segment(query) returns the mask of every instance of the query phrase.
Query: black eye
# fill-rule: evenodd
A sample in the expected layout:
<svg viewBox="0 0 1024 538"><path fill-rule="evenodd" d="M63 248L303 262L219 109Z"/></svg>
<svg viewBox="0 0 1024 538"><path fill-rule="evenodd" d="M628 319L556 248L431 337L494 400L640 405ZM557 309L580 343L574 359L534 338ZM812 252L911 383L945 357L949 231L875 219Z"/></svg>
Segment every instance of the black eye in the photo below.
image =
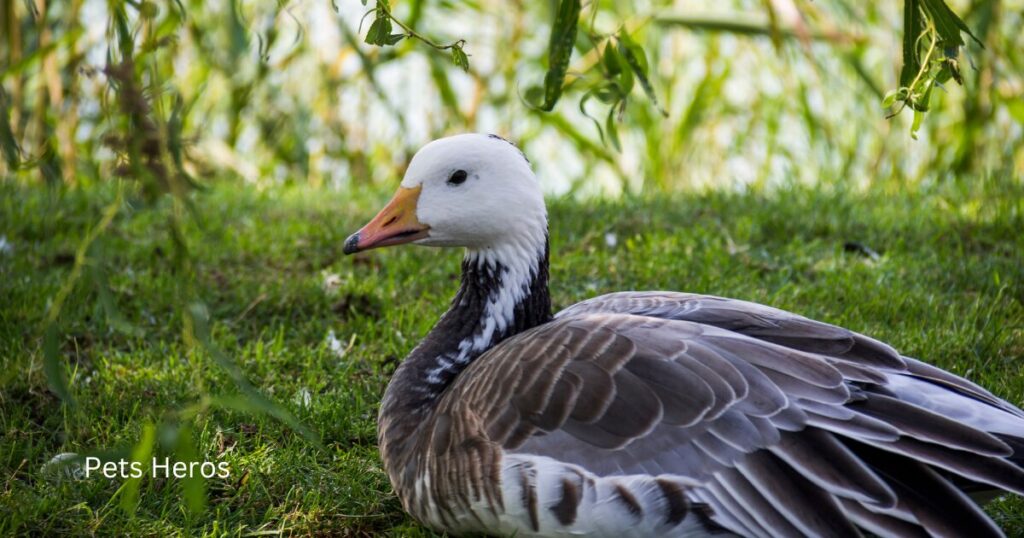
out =
<svg viewBox="0 0 1024 538"><path fill-rule="evenodd" d="M448 185L459 185L465 182L467 178L468 174L465 170L455 170L447 181Z"/></svg>

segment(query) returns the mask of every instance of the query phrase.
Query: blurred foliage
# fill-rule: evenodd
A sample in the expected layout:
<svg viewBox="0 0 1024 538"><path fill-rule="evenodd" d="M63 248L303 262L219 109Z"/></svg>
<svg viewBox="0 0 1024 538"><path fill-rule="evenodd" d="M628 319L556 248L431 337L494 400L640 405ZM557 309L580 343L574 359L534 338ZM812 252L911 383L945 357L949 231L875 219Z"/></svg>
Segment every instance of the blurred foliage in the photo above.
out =
<svg viewBox="0 0 1024 538"><path fill-rule="evenodd" d="M74 408L60 343L70 320L62 308L75 297L89 297L113 333L138 336L141 330L120 313L108 277L117 271L103 236L123 213L158 208L163 219L152 231L167 244L166 270L175 276L176 321L190 362L218 367L232 383L226 391L205 387L197 375L195 401L148 427L131 453L148 455L161 446L186 461L194 458L191 424L197 416L218 408L272 416L318 445L318 439L298 419L252 385L228 353L211 343L209 311L196 283L199 271L183 230L186 223L203 224L193 196L214 178L237 177L254 184L299 183L350 190L396 182L415 149L432 138L463 131L496 132L521 144L552 193L608 194L667 191L698 187L773 186L792 182L859 188L884 179L900 183L957 182L969 177L1018 177L1024 166L1024 53L1019 30L1024 24L1023 0L907 0L903 3L775 0L721 2L564 0L542 2L383 0L226 1L174 0L7 0L0 3L0 175L4 183L48 183L58 195L68 189L111 188L116 192L86 229L62 286L51 299L37 336L50 389ZM204 485L186 485L189 508L205 509ZM133 511L139 484L127 481L121 507Z"/></svg>
<svg viewBox="0 0 1024 538"><path fill-rule="evenodd" d="M396 180L412 152L429 139L459 131L495 131L519 142L534 159L552 191L612 192L708 185L817 181L822 176L863 185L878 176L904 176L913 181L980 171L1011 172L1023 167L1024 51L1019 33L1024 5L1018 0L981 0L882 2L763 0L726 3L655 1L454 2L333 0L293 2L102 0L4 2L0 19L4 32L0 52L0 171L4 176L87 185L126 171L149 174L151 194L175 188L162 174L175 174L187 186L192 178L232 174L250 180L345 185ZM155 153L133 163L127 158L129 141L139 151L160 150L163 172L153 169ZM906 105L916 112L911 118L886 118ZM128 140L140 128L155 134L147 140ZM912 126L920 143L905 136Z"/></svg>

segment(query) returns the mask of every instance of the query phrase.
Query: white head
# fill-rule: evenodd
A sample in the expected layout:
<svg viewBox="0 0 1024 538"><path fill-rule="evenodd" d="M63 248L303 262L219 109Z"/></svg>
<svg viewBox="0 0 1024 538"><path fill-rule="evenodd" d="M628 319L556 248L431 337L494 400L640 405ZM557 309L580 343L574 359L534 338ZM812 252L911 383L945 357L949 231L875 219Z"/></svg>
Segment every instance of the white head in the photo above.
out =
<svg viewBox="0 0 1024 538"><path fill-rule="evenodd" d="M543 247L547 232L546 210L540 186L525 156L512 144L497 136L482 134L465 134L434 140L415 153L396 195L378 215L346 241L344 251L351 253L378 247L409 243L433 246L461 246L488 259L511 249L532 256Z"/></svg>

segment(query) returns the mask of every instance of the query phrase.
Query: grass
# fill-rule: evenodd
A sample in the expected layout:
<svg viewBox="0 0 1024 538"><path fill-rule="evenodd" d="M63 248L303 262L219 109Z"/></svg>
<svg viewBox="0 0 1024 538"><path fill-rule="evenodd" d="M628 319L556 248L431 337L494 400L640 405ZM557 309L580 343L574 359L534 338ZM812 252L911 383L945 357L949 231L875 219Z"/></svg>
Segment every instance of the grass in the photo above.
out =
<svg viewBox="0 0 1024 538"><path fill-rule="evenodd" d="M136 444L146 423L172 423L205 396L236 393L228 374L208 356L187 345L178 306L186 278L171 271L171 246L164 228L168 207L138 208L130 199L89 253L105 267L122 322L112 323L87 278L64 306L60 347L79 406L67 409L48 389L42 369L41 330L47 305L70 272L76 246L114 196L110 188L56 191L0 183L0 233L11 247L0 252L0 354L4 364L0 397L0 534L129 534L250 535L259 534L430 535L404 515L381 469L374 442L377 401L396 362L411 349L445 307L456 286L459 252L406 247L344 258L341 242L387 198L382 191L351 196L303 187L257 188L224 182L194 197L200 220L189 219L184 234L195 263L197 291L211 312L213 337L253 383L318 433L327 449L321 451L278 421L259 415L215 407L201 409L192 424L195 444L204 459L230 462L231 477L208 480L206 512L189 511L182 482L159 479L144 480L135 514L120 509L121 479L62 480L41 469L57 453L126 449ZM585 203L552 200L552 298L558 308L600 293L625 289L672 289L728 296L766 303L861 331L982 384L1016 404L1024 404L1024 186L1017 180L975 179L961 183L912 187L884 183L869 192L792 187L770 192L696 194ZM1024 502L1010 498L988 507L1009 535L1024 535ZM332 349L327 335L333 331L343 350Z"/></svg>

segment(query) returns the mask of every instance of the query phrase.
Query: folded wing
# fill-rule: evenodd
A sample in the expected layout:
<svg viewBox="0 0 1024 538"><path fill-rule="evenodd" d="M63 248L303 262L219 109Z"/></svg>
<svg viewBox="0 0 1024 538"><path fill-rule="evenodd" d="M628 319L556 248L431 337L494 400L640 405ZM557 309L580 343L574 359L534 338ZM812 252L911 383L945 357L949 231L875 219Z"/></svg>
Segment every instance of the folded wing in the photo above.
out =
<svg viewBox="0 0 1024 538"><path fill-rule="evenodd" d="M1024 474L1019 447L1024 446L1024 413L971 382L901 355L885 344L850 331L757 304L698 295L653 292L612 294L581 303L561 312L554 321L503 342L476 360L445 394L439 414L464 423L452 426L484 447L498 447L504 456L538 456L578 467L587 477L650 477L684 488L687 502L706 507L707 524L749 536L856 535L864 530L880 535L999 535L999 530L962 490L1001 489L1024 494ZM659 506L670 507L672 499L664 497Z"/></svg>

